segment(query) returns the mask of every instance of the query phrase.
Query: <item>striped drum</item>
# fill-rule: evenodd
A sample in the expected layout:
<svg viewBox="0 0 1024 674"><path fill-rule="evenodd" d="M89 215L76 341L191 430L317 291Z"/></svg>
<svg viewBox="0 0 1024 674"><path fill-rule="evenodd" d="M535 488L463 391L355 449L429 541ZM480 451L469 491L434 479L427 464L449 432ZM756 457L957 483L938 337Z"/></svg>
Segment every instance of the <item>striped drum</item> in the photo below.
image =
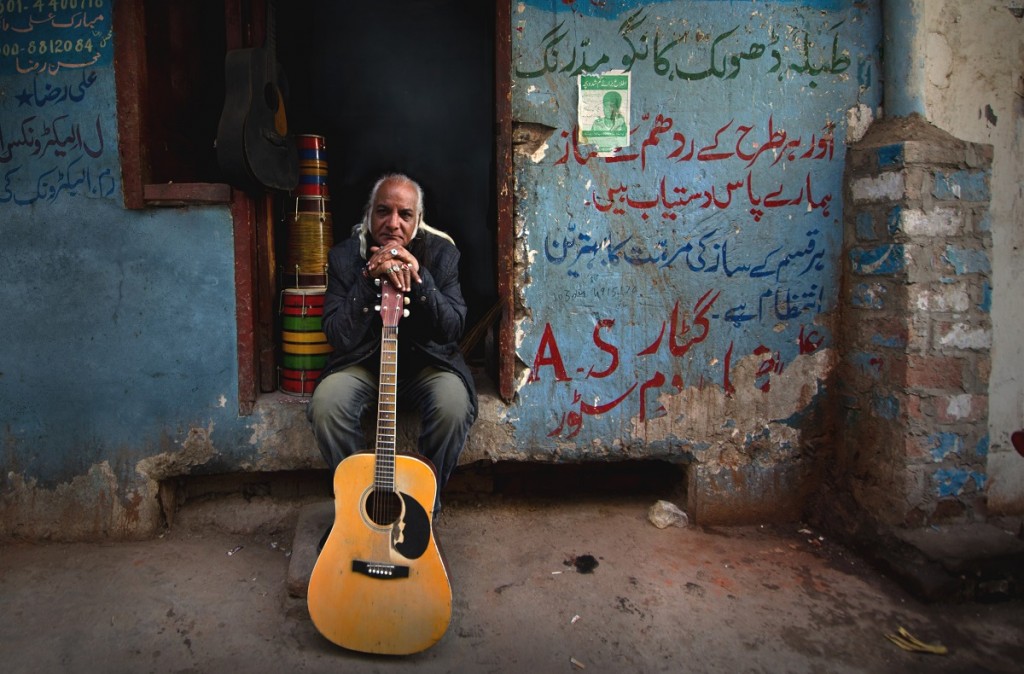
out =
<svg viewBox="0 0 1024 674"><path fill-rule="evenodd" d="M322 322L325 288L321 286L313 288L288 288L282 291L280 305L282 356L278 385L281 391L292 395L307 396L311 395L317 379L333 349L322 329Z"/></svg>
<svg viewBox="0 0 1024 674"><path fill-rule="evenodd" d="M299 183L293 190L293 194L297 196L307 196L327 198L329 196L327 175L328 171L326 145L324 136L310 134L296 135L299 158Z"/></svg>
<svg viewBox="0 0 1024 674"><path fill-rule="evenodd" d="M296 140L299 157L299 164L301 169L322 169L326 173L327 165L327 150L325 137L321 135L306 134L296 135Z"/></svg>

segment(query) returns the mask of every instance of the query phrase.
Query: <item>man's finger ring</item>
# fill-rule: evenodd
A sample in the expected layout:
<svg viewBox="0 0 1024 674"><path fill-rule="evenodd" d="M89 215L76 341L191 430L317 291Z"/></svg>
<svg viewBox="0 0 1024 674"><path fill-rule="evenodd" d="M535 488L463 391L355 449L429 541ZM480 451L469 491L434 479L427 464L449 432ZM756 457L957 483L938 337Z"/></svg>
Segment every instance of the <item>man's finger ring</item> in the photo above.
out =
<svg viewBox="0 0 1024 674"><path fill-rule="evenodd" d="M398 251L396 248L392 248L390 251L392 257L396 257L398 253Z"/></svg>

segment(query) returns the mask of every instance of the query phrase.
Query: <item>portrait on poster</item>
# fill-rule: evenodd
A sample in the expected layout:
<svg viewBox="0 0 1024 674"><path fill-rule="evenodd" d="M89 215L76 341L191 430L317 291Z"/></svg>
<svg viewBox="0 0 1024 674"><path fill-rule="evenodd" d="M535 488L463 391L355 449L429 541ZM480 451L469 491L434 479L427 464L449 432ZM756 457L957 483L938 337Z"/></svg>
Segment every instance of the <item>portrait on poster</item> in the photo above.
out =
<svg viewBox="0 0 1024 674"><path fill-rule="evenodd" d="M618 148L629 147L630 111L630 73L614 71L597 75L580 75L578 81L578 125L581 143L592 144L599 153L609 153Z"/></svg>

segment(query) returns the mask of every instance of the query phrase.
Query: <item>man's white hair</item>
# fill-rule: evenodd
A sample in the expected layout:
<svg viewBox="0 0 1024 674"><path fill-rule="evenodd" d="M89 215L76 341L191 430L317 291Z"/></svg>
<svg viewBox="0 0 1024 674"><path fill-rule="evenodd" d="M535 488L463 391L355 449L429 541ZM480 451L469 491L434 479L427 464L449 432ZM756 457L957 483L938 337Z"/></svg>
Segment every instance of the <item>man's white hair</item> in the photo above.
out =
<svg viewBox="0 0 1024 674"><path fill-rule="evenodd" d="M365 260L368 256L368 249L372 238L371 225L373 208L379 191L384 183L390 181L403 182L412 186L417 192L416 223L413 231L412 238L416 237L421 229L426 232L445 239L454 245L454 240L446 233L430 226L423 219L424 201L423 188L415 181L402 173L391 173L383 176L377 180L372 189L365 207L362 220L353 227L353 234L360 238L360 254Z"/></svg>

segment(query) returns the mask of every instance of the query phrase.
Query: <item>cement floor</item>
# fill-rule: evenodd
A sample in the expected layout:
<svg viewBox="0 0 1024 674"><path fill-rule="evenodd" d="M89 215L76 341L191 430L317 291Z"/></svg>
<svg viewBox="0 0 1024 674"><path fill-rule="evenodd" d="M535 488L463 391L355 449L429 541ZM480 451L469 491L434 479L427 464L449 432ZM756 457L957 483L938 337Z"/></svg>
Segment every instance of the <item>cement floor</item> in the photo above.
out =
<svg viewBox="0 0 1024 674"><path fill-rule="evenodd" d="M443 639L427 651L408 657L371 656L342 650L322 638L308 617L305 600L288 592L298 511L267 528L238 526L258 504L241 500L218 506L236 526L212 526L209 518L181 518L169 532L150 541L92 544L4 542L0 546L0 667L4 672L528 672L535 674L566 672L1019 672L1024 658L1024 604L922 604L848 552L801 525L717 529L656 527L646 517L652 500L639 496L564 500L482 496L449 503L436 526L453 582L454 616ZM946 656L903 651L885 638L901 626L924 641L945 645ZM582 573L576 563L590 555L598 562L590 573Z"/></svg>

